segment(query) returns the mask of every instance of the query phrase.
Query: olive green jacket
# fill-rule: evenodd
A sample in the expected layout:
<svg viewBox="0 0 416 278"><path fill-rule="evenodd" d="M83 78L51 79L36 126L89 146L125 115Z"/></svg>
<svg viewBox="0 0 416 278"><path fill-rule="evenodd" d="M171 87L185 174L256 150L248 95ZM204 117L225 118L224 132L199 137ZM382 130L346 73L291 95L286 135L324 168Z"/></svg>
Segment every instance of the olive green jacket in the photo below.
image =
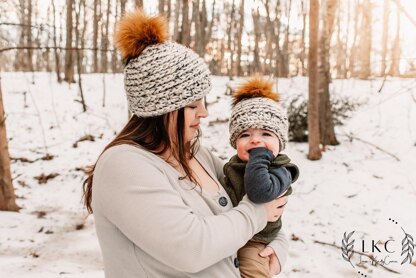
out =
<svg viewBox="0 0 416 278"><path fill-rule="evenodd" d="M220 181L230 198L234 206L236 207L246 193L244 183L244 175L247 162L244 162L235 155L224 166L224 177ZM277 221L268 223L264 229L253 237L254 240L267 244L276 237L276 235L281 228L282 224L281 217ZM284 154L279 154L271 164L269 167L284 167L291 173L292 183L296 181L299 175L299 169L295 164L291 163L288 156ZM290 195L292 192L292 188L290 187L284 195Z"/></svg>

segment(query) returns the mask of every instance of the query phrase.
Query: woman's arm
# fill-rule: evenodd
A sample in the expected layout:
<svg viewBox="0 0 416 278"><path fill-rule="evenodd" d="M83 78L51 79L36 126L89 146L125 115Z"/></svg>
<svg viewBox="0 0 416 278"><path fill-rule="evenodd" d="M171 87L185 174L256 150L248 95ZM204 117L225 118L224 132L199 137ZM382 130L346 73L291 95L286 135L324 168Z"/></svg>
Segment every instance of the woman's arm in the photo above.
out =
<svg viewBox="0 0 416 278"><path fill-rule="evenodd" d="M286 235L283 230L280 230L275 239L271 242L270 242L266 248L269 247L274 251L272 255L277 257L276 258L275 262L279 265L272 266L271 264L271 269L275 269L274 270L272 274L277 274L281 272L281 270L285 264L287 259L289 246L289 240L288 240Z"/></svg>
<svg viewBox="0 0 416 278"><path fill-rule="evenodd" d="M143 155L143 151L120 150L116 152L109 149L100 159L94 176L93 197L94 211L102 214L136 245L144 251L165 264L180 271L189 272L198 272L224 258L232 255L256 233L263 229L267 221L265 206L252 204L247 198L242 200L238 206L223 214L214 216L202 217L194 213L193 209L184 203L179 193L174 189L165 175L149 157Z"/></svg>

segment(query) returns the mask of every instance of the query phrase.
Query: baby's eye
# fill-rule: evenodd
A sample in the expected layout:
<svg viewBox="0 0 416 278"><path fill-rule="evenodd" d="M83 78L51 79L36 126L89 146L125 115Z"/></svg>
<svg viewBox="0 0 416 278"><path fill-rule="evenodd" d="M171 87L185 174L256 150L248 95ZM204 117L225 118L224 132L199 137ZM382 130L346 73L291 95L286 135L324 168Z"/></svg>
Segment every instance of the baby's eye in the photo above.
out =
<svg viewBox="0 0 416 278"><path fill-rule="evenodd" d="M239 138L249 137L249 134L245 133L244 133L240 135Z"/></svg>
<svg viewBox="0 0 416 278"><path fill-rule="evenodd" d="M263 136L271 136L273 135L269 132L265 132L264 131Z"/></svg>
<svg viewBox="0 0 416 278"><path fill-rule="evenodd" d="M185 107L187 108L196 109L197 107L198 106L190 105Z"/></svg>

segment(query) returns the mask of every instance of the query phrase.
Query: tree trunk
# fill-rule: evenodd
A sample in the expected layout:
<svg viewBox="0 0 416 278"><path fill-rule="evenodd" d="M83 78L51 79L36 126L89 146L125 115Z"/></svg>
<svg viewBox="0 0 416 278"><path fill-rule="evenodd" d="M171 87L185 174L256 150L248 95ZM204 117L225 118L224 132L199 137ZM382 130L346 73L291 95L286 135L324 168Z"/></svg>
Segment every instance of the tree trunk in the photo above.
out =
<svg viewBox="0 0 416 278"><path fill-rule="evenodd" d="M127 0L120 0L120 14L122 17L125 13L126 6Z"/></svg>
<svg viewBox="0 0 416 278"><path fill-rule="evenodd" d="M5 114L2 96L1 83L1 75L0 77L0 210L7 211L17 211L20 209L17 205L15 199L16 199L12 182L10 166L10 159L9 155L8 148L5 119Z"/></svg>
<svg viewBox="0 0 416 278"><path fill-rule="evenodd" d="M28 0L28 5L27 24L27 33L26 31L27 37L27 46L31 47L32 45L32 0ZM27 54L28 68L30 72L33 72L34 71L33 62L33 54L31 49L29 48L27 51L28 56Z"/></svg>
<svg viewBox="0 0 416 278"><path fill-rule="evenodd" d="M65 58L65 66L64 75L65 73L64 80L70 83L75 83L74 74L73 50L68 49L73 47L72 46L73 23L72 21L73 17L72 12L73 14L73 0L67 0L67 15L66 19L67 23L66 38L66 48L69 48L64 52L66 53Z"/></svg>
<svg viewBox="0 0 416 278"><path fill-rule="evenodd" d="M364 5L362 11L363 13L361 30L360 47L360 57L361 67L359 77L361 79L366 80L370 77L371 73L371 50L372 42L371 44L372 36L372 6L369 0L365 0Z"/></svg>
<svg viewBox="0 0 416 278"><path fill-rule="evenodd" d="M289 75L289 32L290 22L291 6L292 0L287 1L287 18L285 36L283 45L282 50L282 57L281 64L282 68L281 69L281 73L283 77L288 77Z"/></svg>
<svg viewBox="0 0 416 278"><path fill-rule="evenodd" d="M300 57L301 65L301 74L302 76L306 76L306 68L305 64L306 52L305 38L306 28L306 22L307 10L305 6L305 1L307 0L302 0L301 4L302 8L302 20L303 24L301 40L301 48L302 48Z"/></svg>
<svg viewBox="0 0 416 278"><path fill-rule="evenodd" d="M55 49L54 48L55 62L55 67L57 78L58 83L61 83L62 81L60 69L60 56L57 48L58 46L57 41L56 26L56 9L55 5L54 0L52 0L51 3L52 3L53 21L53 41Z"/></svg>
<svg viewBox="0 0 416 278"><path fill-rule="evenodd" d="M22 25L20 28L19 45L24 45L26 36L27 28L25 27L26 23L26 1L24 0L20 0L19 3L19 20ZM17 50L16 52L16 56L14 64L14 67L16 71L23 71L27 69L26 64L26 60L24 56L25 52L25 50Z"/></svg>
<svg viewBox="0 0 416 278"><path fill-rule="evenodd" d="M355 3L355 10L354 15L355 13L354 20L354 35L352 44L351 49L351 54L349 58L349 65L350 77L357 77L356 63L357 53L358 51L357 40L359 32L358 27L359 29L359 16L361 13L362 8L361 7L358 0L356 0Z"/></svg>
<svg viewBox="0 0 416 278"><path fill-rule="evenodd" d="M107 52L109 44L109 24L110 18L111 4L111 0L107 0L107 4L106 19L104 28L102 30L102 41L103 51L101 51L101 72L106 73L108 72L108 52Z"/></svg>
<svg viewBox="0 0 416 278"><path fill-rule="evenodd" d="M158 8L159 14L164 14L165 12L165 0L158 0Z"/></svg>
<svg viewBox="0 0 416 278"><path fill-rule="evenodd" d="M393 76L399 76L400 74L400 46L400 10L399 8L400 4L400 0L396 0L398 5L397 10L397 14L396 19L397 17L396 30L396 35L392 49L392 60L390 70L390 75Z"/></svg>
<svg viewBox="0 0 416 278"><path fill-rule="evenodd" d="M230 11L230 15L228 24L227 37L227 50L229 54L230 58L229 57L229 62L227 67L228 71L228 75L230 79L232 79L233 73L233 52L232 45L233 35L232 37L234 20L235 10L235 1L233 0L232 3Z"/></svg>
<svg viewBox="0 0 416 278"><path fill-rule="evenodd" d="M241 64L242 46L242 36L244 29L244 7L245 5L244 0L241 0L240 3L239 17L239 21L237 35L237 51L236 70L236 74L237 76L241 76L242 74Z"/></svg>
<svg viewBox="0 0 416 278"><path fill-rule="evenodd" d="M175 8L174 28L173 41L181 42L181 30L180 17L181 5L182 1L176 1Z"/></svg>
<svg viewBox="0 0 416 278"><path fill-rule="evenodd" d="M282 52L281 54L280 43L281 25L281 21L280 19L281 15L280 0L277 0L275 12L276 14L275 23L276 29L275 34L276 32L275 39L275 44L276 48L275 55L275 74L278 78L282 76L281 70Z"/></svg>
<svg viewBox="0 0 416 278"><path fill-rule="evenodd" d="M135 4L136 8L139 8L144 9L144 5L143 0L135 0Z"/></svg>
<svg viewBox="0 0 416 278"><path fill-rule="evenodd" d="M181 34L181 43L186 46L189 47L190 45L190 29L189 10L189 0L182 0L183 9L182 11L182 15Z"/></svg>
<svg viewBox="0 0 416 278"><path fill-rule="evenodd" d="M381 67L380 72L380 76L385 76L386 72L386 61L388 42L388 31L389 27L388 22L389 24L390 4L390 0L384 0L383 24L382 39L381 43L382 47Z"/></svg>
<svg viewBox="0 0 416 278"><path fill-rule="evenodd" d="M81 99L81 103L83 108L83 112L86 112L86 106L82 88L82 79L81 75L82 71L82 50L78 49L76 52L77 69L78 79L79 92ZM80 25L80 21L81 9L84 4L84 13L85 11L85 0L80 0L78 7L78 10L76 10L76 22L75 26L79 27L75 30L76 40L75 44L77 48L80 47L80 34L81 30ZM85 30L85 26L83 26L84 28Z"/></svg>
<svg viewBox="0 0 416 278"><path fill-rule="evenodd" d="M313 160L319 160L321 157L321 153L319 145L320 141L319 120L319 106L318 83L318 41L319 19L319 0L310 0L309 21L309 55L308 59L309 81L309 90L308 113L308 142L309 146L308 159Z"/></svg>
<svg viewBox="0 0 416 278"><path fill-rule="evenodd" d="M119 72L118 71L119 66L118 68L119 63L117 57L117 52L115 51L114 50L111 54L111 69L113 73ZM116 2L115 7L115 12L114 21L113 30L115 30L117 25L118 19L118 5Z"/></svg>
<svg viewBox="0 0 416 278"><path fill-rule="evenodd" d="M338 145L339 143L336 138L334 126L332 110L330 98L329 85L331 81L330 62L330 44L333 31L335 14L337 6L337 0L324 0L325 5L324 8L325 13L323 16L323 29L320 38L320 52L319 83L319 117L320 141L323 146L328 145Z"/></svg>
<svg viewBox="0 0 416 278"><path fill-rule="evenodd" d="M257 10L252 10L253 25L254 37L254 47L253 54L254 60L252 64L252 72L260 72L261 70L260 57L260 50L259 46L261 35L260 24L259 19L260 21L260 17L258 7Z"/></svg>
<svg viewBox="0 0 416 278"><path fill-rule="evenodd" d="M93 58L93 72L99 72L98 59L98 34L99 22L101 17L98 13L98 10L99 2L102 2L98 0L94 0L94 12L93 19L94 17L93 24Z"/></svg>
<svg viewBox="0 0 416 278"><path fill-rule="evenodd" d="M199 0L193 0L192 3L192 15L191 26L193 25L194 26L193 31L194 29L193 36L193 50L201 56L200 52L201 48L200 44L203 39L201 35L201 20L200 15Z"/></svg>

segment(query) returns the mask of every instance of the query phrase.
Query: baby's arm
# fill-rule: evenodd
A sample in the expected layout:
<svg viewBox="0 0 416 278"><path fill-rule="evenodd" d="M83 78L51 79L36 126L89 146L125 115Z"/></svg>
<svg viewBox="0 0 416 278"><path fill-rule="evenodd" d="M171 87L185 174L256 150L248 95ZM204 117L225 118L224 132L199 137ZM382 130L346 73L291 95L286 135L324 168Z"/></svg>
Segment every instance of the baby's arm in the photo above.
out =
<svg viewBox="0 0 416 278"><path fill-rule="evenodd" d="M250 151L250 156L245 170L244 181L246 193L250 200L255 203L266 203L276 198L287 190L292 182L292 178L290 172L284 167L269 169L270 164L274 159L273 153L269 150L260 146Z"/></svg>

